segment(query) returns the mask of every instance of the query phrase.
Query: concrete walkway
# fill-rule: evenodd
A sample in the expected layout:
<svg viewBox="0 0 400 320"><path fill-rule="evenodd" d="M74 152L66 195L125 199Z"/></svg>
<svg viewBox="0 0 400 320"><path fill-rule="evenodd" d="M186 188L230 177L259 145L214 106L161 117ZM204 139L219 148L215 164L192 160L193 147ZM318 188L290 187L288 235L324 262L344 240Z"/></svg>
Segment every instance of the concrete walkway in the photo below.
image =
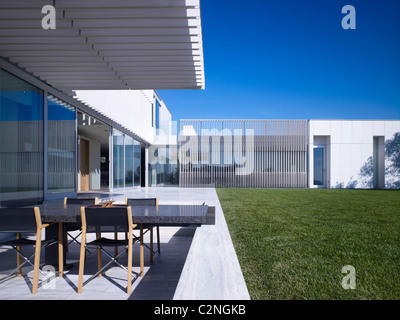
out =
<svg viewBox="0 0 400 320"><path fill-rule="evenodd" d="M215 206L215 225L204 225L200 227L164 227L160 228L161 238L161 254L155 255L154 261L150 264L148 251L145 249L145 276L137 279L133 282L131 295L125 294L126 280L126 272L118 267L110 267L102 277L95 278L84 286L82 294L77 294L79 246L75 244L70 246L67 256L67 262L73 263L73 268L65 273L64 278L55 278L54 286L40 287L36 295L31 294L33 273L32 268L26 266L22 277L17 277L0 284L0 299L49 299L66 300L87 299L106 300L147 299L152 300L159 299L168 300L203 299L207 300L218 299L244 300L250 299L215 189L209 188L193 188L154 187L148 188L119 190L111 194L101 194L102 199L112 199L118 202L123 202L126 197L158 197L160 204L187 203L201 203L205 202L210 206ZM16 255L13 251L0 248L0 278L13 268L16 262ZM95 252L88 256L85 266L85 279L89 278L95 271L97 267L97 257ZM136 243L134 247L133 266L134 271L139 272L139 247ZM126 255L119 261L126 264ZM149 242L148 235L144 241ZM103 257L105 264L107 259Z"/></svg>

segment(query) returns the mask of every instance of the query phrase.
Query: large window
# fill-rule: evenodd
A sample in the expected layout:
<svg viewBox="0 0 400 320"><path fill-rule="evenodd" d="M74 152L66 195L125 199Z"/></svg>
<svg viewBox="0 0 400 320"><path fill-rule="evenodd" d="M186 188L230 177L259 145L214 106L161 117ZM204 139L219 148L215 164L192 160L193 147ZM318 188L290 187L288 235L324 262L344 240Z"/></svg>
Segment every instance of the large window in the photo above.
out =
<svg viewBox="0 0 400 320"><path fill-rule="evenodd" d="M125 174L124 167L124 134L119 131L113 128L113 184L114 188L124 187Z"/></svg>
<svg viewBox="0 0 400 320"><path fill-rule="evenodd" d="M132 187L134 182L134 141L131 137L127 136L126 135L124 140L125 142L125 187Z"/></svg>
<svg viewBox="0 0 400 320"><path fill-rule="evenodd" d="M138 141L134 141L134 185L136 186L140 186L141 184L141 146L139 142Z"/></svg>
<svg viewBox="0 0 400 320"><path fill-rule="evenodd" d="M5 71L0 69L0 196L1 206L7 206L20 205L25 202L28 203L37 203L43 201L43 91Z"/></svg>
<svg viewBox="0 0 400 320"><path fill-rule="evenodd" d="M48 113L48 150L47 154L48 160L48 193L72 192L75 191L76 161L75 155L76 143L76 116L74 107L53 96L49 95L47 99Z"/></svg>
<svg viewBox="0 0 400 320"><path fill-rule="evenodd" d="M140 186L141 154L140 143L135 140L131 137L113 128L113 187L118 188Z"/></svg>

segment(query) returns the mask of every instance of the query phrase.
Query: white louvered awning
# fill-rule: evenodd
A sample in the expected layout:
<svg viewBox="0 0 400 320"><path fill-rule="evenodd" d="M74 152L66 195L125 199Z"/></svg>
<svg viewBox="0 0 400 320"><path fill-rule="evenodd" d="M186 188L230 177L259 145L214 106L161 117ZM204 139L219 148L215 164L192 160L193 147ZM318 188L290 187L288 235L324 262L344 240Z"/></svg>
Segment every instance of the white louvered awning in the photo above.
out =
<svg viewBox="0 0 400 320"><path fill-rule="evenodd" d="M0 0L0 56L22 68L59 90L126 89L204 89L204 67L200 5L201 0L18 0ZM41 12L43 5L53 5L56 9L56 29L43 30L41 23L44 16Z"/></svg>

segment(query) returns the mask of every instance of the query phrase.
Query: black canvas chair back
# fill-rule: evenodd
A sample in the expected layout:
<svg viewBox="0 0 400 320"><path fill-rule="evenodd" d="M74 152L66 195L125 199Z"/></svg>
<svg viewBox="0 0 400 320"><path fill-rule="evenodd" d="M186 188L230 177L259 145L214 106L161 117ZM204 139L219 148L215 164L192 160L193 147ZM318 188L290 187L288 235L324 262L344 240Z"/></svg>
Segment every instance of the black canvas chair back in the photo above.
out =
<svg viewBox="0 0 400 320"><path fill-rule="evenodd" d="M97 196L96 198L69 198L65 197L64 200L64 205L69 205L67 204L76 205L80 205L84 206L97 205L98 200ZM67 225L67 231L72 231L79 230L81 226L81 223L78 217L78 223L74 224L71 223ZM70 242L74 241L80 243L76 240L76 236L75 238L69 234L70 237L74 239Z"/></svg>
<svg viewBox="0 0 400 320"><path fill-rule="evenodd" d="M0 232L8 232L12 233L25 232L29 233L32 232L36 232L37 228L34 211L34 208L0 208Z"/></svg>
<svg viewBox="0 0 400 320"><path fill-rule="evenodd" d="M129 228L127 212L127 206L110 207L94 206L90 206L85 208L86 228L86 232L106 233L111 232L128 232Z"/></svg>
<svg viewBox="0 0 400 320"><path fill-rule="evenodd" d="M17 267L8 275L0 279L0 282L7 281L16 271L20 275L22 275L22 266L28 263L34 267L34 271L32 287L32 292L33 294L37 293L38 287L39 275L40 253L42 249L59 242L57 238L41 240L43 229L49 226L51 224L42 224L40 212L38 207L33 208L0 208L0 232L12 232L17 234L16 239L4 241L0 243L1 246L9 246L17 252ZM26 246L34 246L35 250L31 257L26 256L22 251L21 247L25 247ZM21 233L32 233L36 234L36 239L22 238ZM59 247L59 265L62 265L62 261ZM30 260L35 256L34 263ZM62 273L62 267L60 267L60 273Z"/></svg>
<svg viewBox="0 0 400 320"><path fill-rule="evenodd" d="M158 205L158 198L148 198L138 199L132 198L128 198L126 199L126 203L127 205L136 206L154 206Z"/></svg>
<svg viewBox="0 0 400 320"><path fill-rule="evenodd" d="M65 198L64 201L65 204L79 204L85 206L93 205L97 204L97 198Z"/></svg>
<svg viewBox="0 0 400 320"><path fill-rule="evenodd" d="M128 272L127 287L127 293L131 293L132 275L132 264L133 228L131 206L104 207L100 205L95 206L81 207L82 230L83 234L80 255L78 286L78 293L82 293L83 283L83 279L85 259L85 247L97 247L98 257L98 272L88 279L87 282L91 281L94 277L101 274L111 263L115 263ZM128 232L128 238L124 240L117 240L101 237L101 233L107 233L109 232ZM118 260L119 255L127 252L128 256L128 265L126 269ZM97 232L96 240L86 243L86 232ZM102 251L112 260L104 266L102 266ZM115 252L113 257L105 248L114 246ZM117 247L121 246L126 247L119 252ZM141 265L143 263L141 257Z"/></svg>
<svg viewBox="0 0 400 320"><path fill-rule="evenodd" d="M65 197L64 200L64 205L68 206L68 204L82 205L83 206L95 205L99 202L97 197L93 198L69 198ZM69 243L75 242L79 244L80 246L80 242L76 239L80 236L80 232L78 235L73 235L69 232L74 231L76 231L81 229L81 224L80 217L77 218L78 222L76 223L71 223L67 224L66 228L67 234L72 240L66 244L67 250L68 250Z"/></svg>
<svg viewBox="0 0 400 320"><path fill-rule="evenodd" d="M141 243L143 242L143 235L149 231L150 231L150 247L144 244L150 251L150 260L152 263L154 253L159 252L160 252L160 229L158 225L148 224L142 224L141 235L140 233ZM126 198L125 203L133 207L138 206L155 206L158 211L158 198ZM156 227L157 235L157 251L153 251L153 227ZM143 229L147 230L143 232Z"/></svg>

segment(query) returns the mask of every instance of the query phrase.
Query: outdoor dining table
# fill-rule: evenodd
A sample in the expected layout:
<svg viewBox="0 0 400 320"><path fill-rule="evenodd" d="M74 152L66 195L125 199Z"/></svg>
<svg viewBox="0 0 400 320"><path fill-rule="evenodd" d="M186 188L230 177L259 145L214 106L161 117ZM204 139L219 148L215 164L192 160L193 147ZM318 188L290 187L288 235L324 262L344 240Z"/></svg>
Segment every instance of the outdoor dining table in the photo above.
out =
<svg viewBox="0 0 400 320"><path fill-rule="evenodd" d="M157 226L183 226L209 224L214 212L214 207L210 207L206 205L182 204L173 204L171 205L145 206L136 206L132 207L132 219L134 224L138 224L143 232L143 224ZM49 265L58 266L59 257L57 252L62 252L63 256L60 261L65 261L59 270L60 277L62 276L66 260L65 247L63 244L66 240L66 227L68 223L75 223L80 222L80 209L83 205L75 204L64 205L64 203L54 202L49 202L38 205L41 214L42 222L47 223L54 223L46 229L46 239L51 238L58 237L59 241L59 246L62 246L61 250L53 246L45 249L45 263ZM143 251L143 242L141 241L139 250Z"/></svg>

